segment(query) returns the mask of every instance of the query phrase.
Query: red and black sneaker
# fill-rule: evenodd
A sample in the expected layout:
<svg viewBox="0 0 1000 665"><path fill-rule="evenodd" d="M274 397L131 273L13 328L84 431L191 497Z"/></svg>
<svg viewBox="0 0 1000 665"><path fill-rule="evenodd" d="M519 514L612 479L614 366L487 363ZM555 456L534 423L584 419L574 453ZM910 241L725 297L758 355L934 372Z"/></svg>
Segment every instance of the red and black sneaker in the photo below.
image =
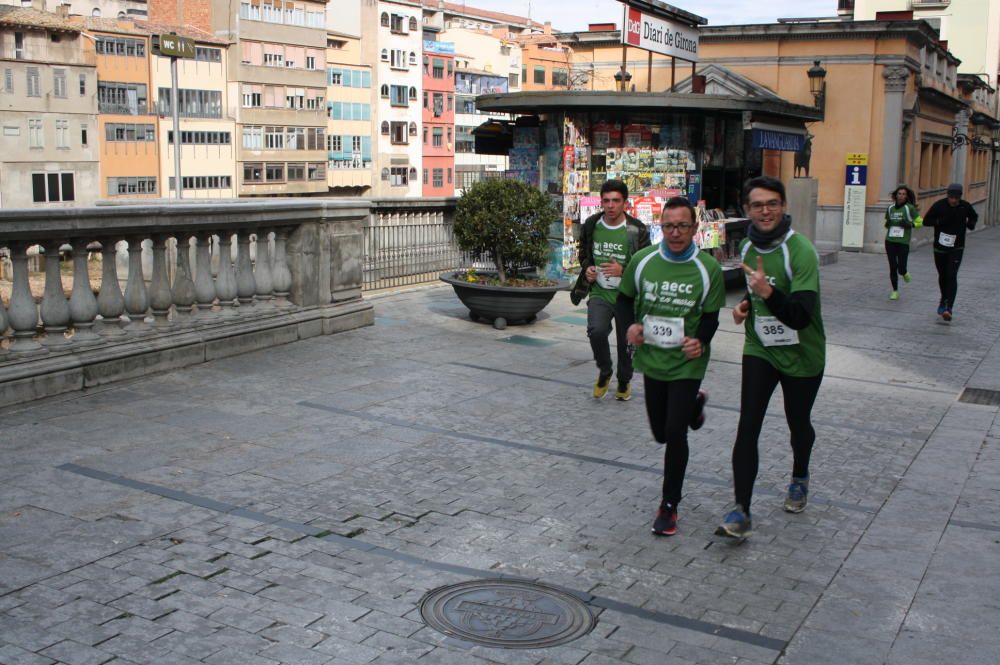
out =
<svg viewBox="0 0 1000 665"><path fill-rule="evenodd" d="M653 534L663 536L671 536L677 533L677 511L676 506L668 502L663 501L657 511L655 520L651 530Z"/></svg>
<svg viewBox="0 0 1000 665"><path fill-rule="evenodd" d="M707 402L708 396L707 392L703 389L699 389L696 398L694 414L690 423L690 428L693 432L699 429L704 425L706 418L704 412L704 408Z"/></svg>

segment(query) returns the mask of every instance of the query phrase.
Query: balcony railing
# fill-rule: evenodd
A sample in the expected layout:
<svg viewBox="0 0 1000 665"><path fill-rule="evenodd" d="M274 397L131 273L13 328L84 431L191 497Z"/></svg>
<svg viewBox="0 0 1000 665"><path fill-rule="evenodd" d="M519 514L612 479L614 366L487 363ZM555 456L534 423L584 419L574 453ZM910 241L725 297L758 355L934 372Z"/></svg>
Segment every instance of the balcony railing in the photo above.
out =
<svg viewBox="0 0 1000 665"><path fill-rule="evenodd" d="M106 114L132 115L134 116L157 115L155 108L146 104L138 104L99 102L99 113Z"/></svg>

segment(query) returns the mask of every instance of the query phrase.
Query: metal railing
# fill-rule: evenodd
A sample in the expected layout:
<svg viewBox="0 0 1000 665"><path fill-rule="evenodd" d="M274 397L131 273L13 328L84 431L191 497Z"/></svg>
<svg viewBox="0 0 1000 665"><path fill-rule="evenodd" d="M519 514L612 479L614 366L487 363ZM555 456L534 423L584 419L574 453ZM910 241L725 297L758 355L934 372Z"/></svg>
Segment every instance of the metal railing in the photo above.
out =
<svg viewBox="0 0 1000 665"><path fill-rule="evenodd" d="M456 269L463 264L463 257L455 242L452 223L456 199L446 198L429 198L412 200L373 200L371 206L371 213L364 227L363 290L375 290L435 282L441 272Z"/></svg>

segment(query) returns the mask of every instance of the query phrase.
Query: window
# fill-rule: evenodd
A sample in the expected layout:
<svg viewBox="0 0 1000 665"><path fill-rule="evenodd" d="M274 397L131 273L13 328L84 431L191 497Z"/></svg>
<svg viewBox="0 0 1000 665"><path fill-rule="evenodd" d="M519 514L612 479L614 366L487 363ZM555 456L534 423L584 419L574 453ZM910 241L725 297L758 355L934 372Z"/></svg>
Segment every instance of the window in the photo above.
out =
<svg viewBox="0 0 1000 665"><path fill-rule="evenodd" d="M418 131L416 123L411 122L409 125L409 135L413 136L417 136Z"/></svg>
<svg viewBox="0 0 1000 665"><path fill-rule="evenodd" d="M390 67L397 69L407 69L408 67L406 53L404 50L398 49L392 49L390 55Z"/></svg>
<svg viewBox="0 0 1000 665"><path fill-rule="evenodd" d="M382 12L380 19L380 25L384 27L390 27L390 18L388 13Z"/></svg>
<svg viewBox="0 0 1000 665"><path fill-rule="evenodd" d="M181 130L181 145L229 145L231 142L231 133L226 131L189 131ZM167 138L168 145L172 145L174 141L174 132L168 129ZM146 140L154 140L150 130L150 137ZM249 129L245 126L244 130ZM246 136L245 130L243 135Z"/></svg>
<svg viewBox="0 0 1000 665"><path fill-rule="evenodd" d="M55 120L56 142L56 147L59 149L69 149L69 120Z"/></svg>
<svg viewBox="0 0 1000 665"><path fill-rule="evenodd" d="M429 133L429 128L425 125L423 128L423 144L427 146Z"/></svg>
<svg viewBox="0 0 1000 665"><path fill-rule="evenodd" d="M270 150L281 149L285 149L285 132L283 127L269 126L264 128L264 148Z"/></svg>
<svg viewBox="0 0 1000 665"><path fill-rule="evenodd" d="M107 190L109 196L115 196L139 194L155 194L157 191L157 178L154 176L135 176L133 177L111 177L107 178Z"/></svg>
<svg viewBox="0 0 1000 665"><path fill-rule="evenodd" d="M381 54L381 60L387 62L389 61L389 53L387 49L382 49Z"/></svg>
<svg viewBox="0 0 1000 665"><path fill-rule="evenodd" d="M98 84L98 104L100 113L110 113L134 115L145 115L149 114L148 103L146 84L120 83L101 81Z"/></svg>
<svg viewBox="0 0 1000 665"><path fill-rule="evenodd" d="M381 134L385 135L389 135L390 131L390 125L388 121L383 121L380 128L381 130Z"/></svg>
<svg viewBox="0 0 1000 665"><path fill-rule="evenodd" d="M453 72L453 62L451 59L447 60L447 72L450 78L452 76Z"/></svg>
<svg viewBox="0 0 1000 665"><path fill-rule="evenodd" d="M315 163L311 162L307 164L307 177L309 181L325 180L326 176L326 166L325 162L317 162Z"/></svg>
<svg viewBox="0 0 1000 665"><path fill-rule="evenodd" d="M448 184L452 184L453 182L453 175L452 168L448 167L450 168L447 168L447 180Z"/></svg>
<svg viewBox="0 0 1000 665"><path fill-rule="evenodd" d="M509 88L515 88L519 87L519 76L515 73L511 73L508 77Z"/></svg>
<svg viewBox="0 0 1000 665"><path fill-rule="evenodd" d="M453 95L449 94L447 95L447 99L446 110L448 111L452 111L453 109L453 99L454 101Z"/></svg>
<svg viewBox="0 0 1000 665"><path fill-rule="evenodd" d="M416 88L411 86L409 89L409 99L415 101L417 98L417 90Z"/></svg>
<svg viewBox="0 0 1000 665"><path fill-rule="evenodd" d="M85 124L81 124L81 146L88 146L88 126Z"/></svg>
<svg viewBox="0 0 1000 665"><path fill-rule="evenodd" d="M40 119L28 119L29 137L29 147L36 149L44 147L44 134L43 121Z"/></svg>
<svg viewBox="0 0 1000 665"><path fill-rule="evenodd" d="M285 132L285 142L284 147L288 150L305 150L305 128L297 127L288 127Z"/></svg>
<svg viewBox="0 0 1000 665"><path fill-rule="evenodd" d="M443 129L440 127L434 127L432 135L432 147L441 147L443 144Z"/></svg>
<svg viewBox="0 0 1000 665"><path fill-rule="evenodd" d="M313 70L317 69L316 64L316 57L311 55L306 57L305 61L306 63L306 69Z"/></svg>
<svg viewBox="0 0 1000 665"><path fill-rule="evenodd" d="M336 70L332 69L328 71L328 85L334 85L339 86L343 85L343 74L341 70Z"/></svg>
<svg viewBox="0 0 1000 665"><path fill-rule="evenodd" d="M389 180L390 186L404 186L408 185L408 169L405 167L393 167L389 169Z"/></svg>
<svg viewBox="0 0 1000 665"><path fill-rule="evenodd" d="M305 163L287 163L287 177L289 181L301 181L305 180Z"/></svg>
<svg viewBox="0 0 1000 665"><path fill-rule="evenodd" d="M436 79L444 79L444 61L438 58L434 58L432 62L432 77Z"/></svg>
<svg viewBox="0 0 1000 665"><path fill-rule="evenodd" d="M4 78L3 89L5 93L13 93L14 89L14 74L12 69L8 68L4 70Z"/></svg>
<svg viewBox="0 0 1000 665"><path fill-rule="evenodd" d="M546 82L546 72L544 66L534 66L533 82L536 84L540 84L544 85Z"/></svg>
<svg viewBox="0 0 1000 665"><path fill-rule="evenodd" d="M389 88L388 84L383 84L380 88L380 94L382 98L388 98L389 96Z"/></svg>
<svg viewBox="0 0 1000 665"><path fill-rule="evenodd" d="M265 168L265 178L266 182L281 182L285 181L285 167L284 163L266 163Z"/></svg>
<svg viewBox="0 0 1000 665"><path fill-rule="evenodd" d="M179 89L179 117L212 118L222 118L221 92L215 90ZM172 115L171 88L160 87L158 95L158 110L160 115L166 117Z"/></svg>
<svg viewBox="0 0 1000 665"><path fill-rule="evenodd" d="M135 141L144 142L151 142L155 141L155 126L151 124L111 123L105 123L105 140L108 142L131 142Z"/></svg>
<svg viewBox="0 0 1000 665"><path fill-rule="evenodd" d="M390 139L392 144L408 144L407 122L390 122Z"/></svg>
<svg viewBox="0 0 1000 665"><path fill-rule="evenodd" d="M521 80L526 83L528 79L527 69L527 65L526 64L522 64L521 71Z"/></svg>
<svg viewBox="0 0 1000 665"><path fill-rule="evenodd" d="M322 150L326 139L326 128L307 128L306 134L307 138L305 149L312 150Z"/></svg>
<svg viewBox="0 0 1000 665"><path fill-rule="evenodd" d="M183 189L188 190L223 189L227 189L231 188L231 176L182 176L182 183ZM175 177L170 177L168 181L168 186L171 191L175 190Z"/></svg>
<svg viewBox="0 0 1000 665"><path fill-rule="evenodd" d="M409 29L412 33L412 31L416 31L418 29L418 25L417 20L415 17L410 17L409 20Z"/></svg>
<svg viewBox="0 0 1000 665"><path fill-rule="evenodd" d="M21 59L25 59L24 37L24 33L20 32L14 32L14 59L20 60Z"/></svg>
<svg viewBox="0 0 1000 665"><path fill-rule="evenodd" d="M27 96L40 97L40 92L39 69L36 67L26 67L27 87Z"/></svg>
<svg viewBox="0 0 1000 665"><path fill-rule="evenodd" d="M415 52L411 51L409 54L409 65L412 66L416 66L417 64L417 56Z"/></svg>
<svg viewBox="0 0 1000 665"><path fill-rule="evenodd" d="M389 91L390 102L391 106L404 107L408 106L407 87L403 86L391 85Z"/></svg>
<svg viewBox="0 0 1000 665"><path fill-rule="evenodd" d="M243 183L260 183L264 181L263 164L261 163L244 163L243 170Z"/></svg>
<svg viewBox="0 0 1000 665"><path fill-rule="evenodd" d="M53 68L53 96L60 98L67 98L67 93L66 70L61 68Z"/></svg>
<svg viewBox="0 0 1000 665"><path fill-rule="evenodd" d="M98 55L120 56L135 57L145 58L146 54L146 43L144 40L102 36L95 39L95 49Z"/></svg>
<svg viewBox="0 0 1000 665"><path fill-rule="evenodd" d="M449 127L447 127L447 141L450 148L450 146L452 142L452 129L449 125Z"/></svg>
<svg viewBox="0 0 1000 665"><path fill-rule="evenodd" d="M86 92L86 74L79 74L79 92L80 96L85 96Z"/></svg>
<svg viewBox="0 0 1000 665"><path fill-rule="evenodd" d="M474 139L472 131L475 127L458 125L456 129L456 134L455 151L458 153L474 153L475 150Z"/></svg>
<svg viewBox="0 0 1000 665"><path fill-rule="evenodd" d="M259 126L244 126L242 130L242 148L252 150L261 150L263 146L263 128Z"/></svg>
<svg viewBox="0 0 1000 665"><path fill-rule="evenodd" d="M553 68L552 73L552 85L555 87L568 87L568 70L559 68Z"/></svg>
<svg viewBox="0 0 1000 665"><path fill-rule="evenodd" d="M244 85L242 89L242 104L243 108L258 108L262 106L262 86L258 85Z"/></svg>
<svg viewBox="0 0 1000 665"><path fill-rule="evenodd" d="M201 47L195 46L195 61L214 62L221 63L221 50L216 48Z"/></svg>
<svg viewBox="0 0 1000 665"><path fill-rule="evenodd" d="M45 173L32 173L33 201L37 203L75 200L75 191L74 172L47 172Z"/></svg>
<svg viewBox="0 0 1000 665"><path fill-rule="evenodd" d="M405 17L397 14L392 14L390 17L390 30L395 33L404 33L404 21Z"/></svg>
<svg viewBox="0 0 1000 665"><path fill-rule="evenodd" d="M432 187L439 188L443 186L443 169L439 168L435 168L432 172Z"/></svg>
<svg viewBox="0 0 1000 665"><path fill-rule="evenodd" d="M342 136L338 135L330 135L328 138L328 150L335 152L342 152L343 146Z"/></svg>
<svg viewBox="0 0 1000 665"><path fill-rule="evenodd" d="M422 181L424 185L430 184L429 183L429 173L428 169L424 168L423 171L423 177Z"/></svg>
<svg viewBox="0 0 1000 665"><path fill-rule="evenodd" d="M444 107L444 93L433 93L433 98L432 109L434 117L438 117L443 115Z"/></svg>

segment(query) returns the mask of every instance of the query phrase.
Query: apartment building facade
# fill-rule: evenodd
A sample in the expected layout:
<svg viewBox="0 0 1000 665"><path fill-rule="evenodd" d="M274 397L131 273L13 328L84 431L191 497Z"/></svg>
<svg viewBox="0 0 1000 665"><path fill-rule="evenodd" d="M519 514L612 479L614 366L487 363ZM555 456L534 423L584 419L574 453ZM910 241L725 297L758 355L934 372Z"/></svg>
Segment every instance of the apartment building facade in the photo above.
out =
<svg viewBox="0 0 1000 665"><path fill-rule="evenodd" d="M423 153L422 176L423 196L454 196L455 142L455 93L454 44L448 42L425 40L422 55L423 77L422 108L422 135Z"/></svg>
<svg viewBox="0 0 1000 665"><path fill-rule="evenodd" d="M48 13L25 7L0 6L0 148L4 157L0 176L0 207L68 207L92 204L99 196L99 171L96 62L93 50L85 48L82 30L71 22L65 13Z"/></svg>
<svg viewBox="0 0 1000 665"><path fill-rule="evenodd" d="M327 140L328 162L327 181L330 195L363 196L371 194L373 184L373 138L372 105L373 74L371 65L362 63L361 41L359 37L330 31L327 37Z"/></svg>

